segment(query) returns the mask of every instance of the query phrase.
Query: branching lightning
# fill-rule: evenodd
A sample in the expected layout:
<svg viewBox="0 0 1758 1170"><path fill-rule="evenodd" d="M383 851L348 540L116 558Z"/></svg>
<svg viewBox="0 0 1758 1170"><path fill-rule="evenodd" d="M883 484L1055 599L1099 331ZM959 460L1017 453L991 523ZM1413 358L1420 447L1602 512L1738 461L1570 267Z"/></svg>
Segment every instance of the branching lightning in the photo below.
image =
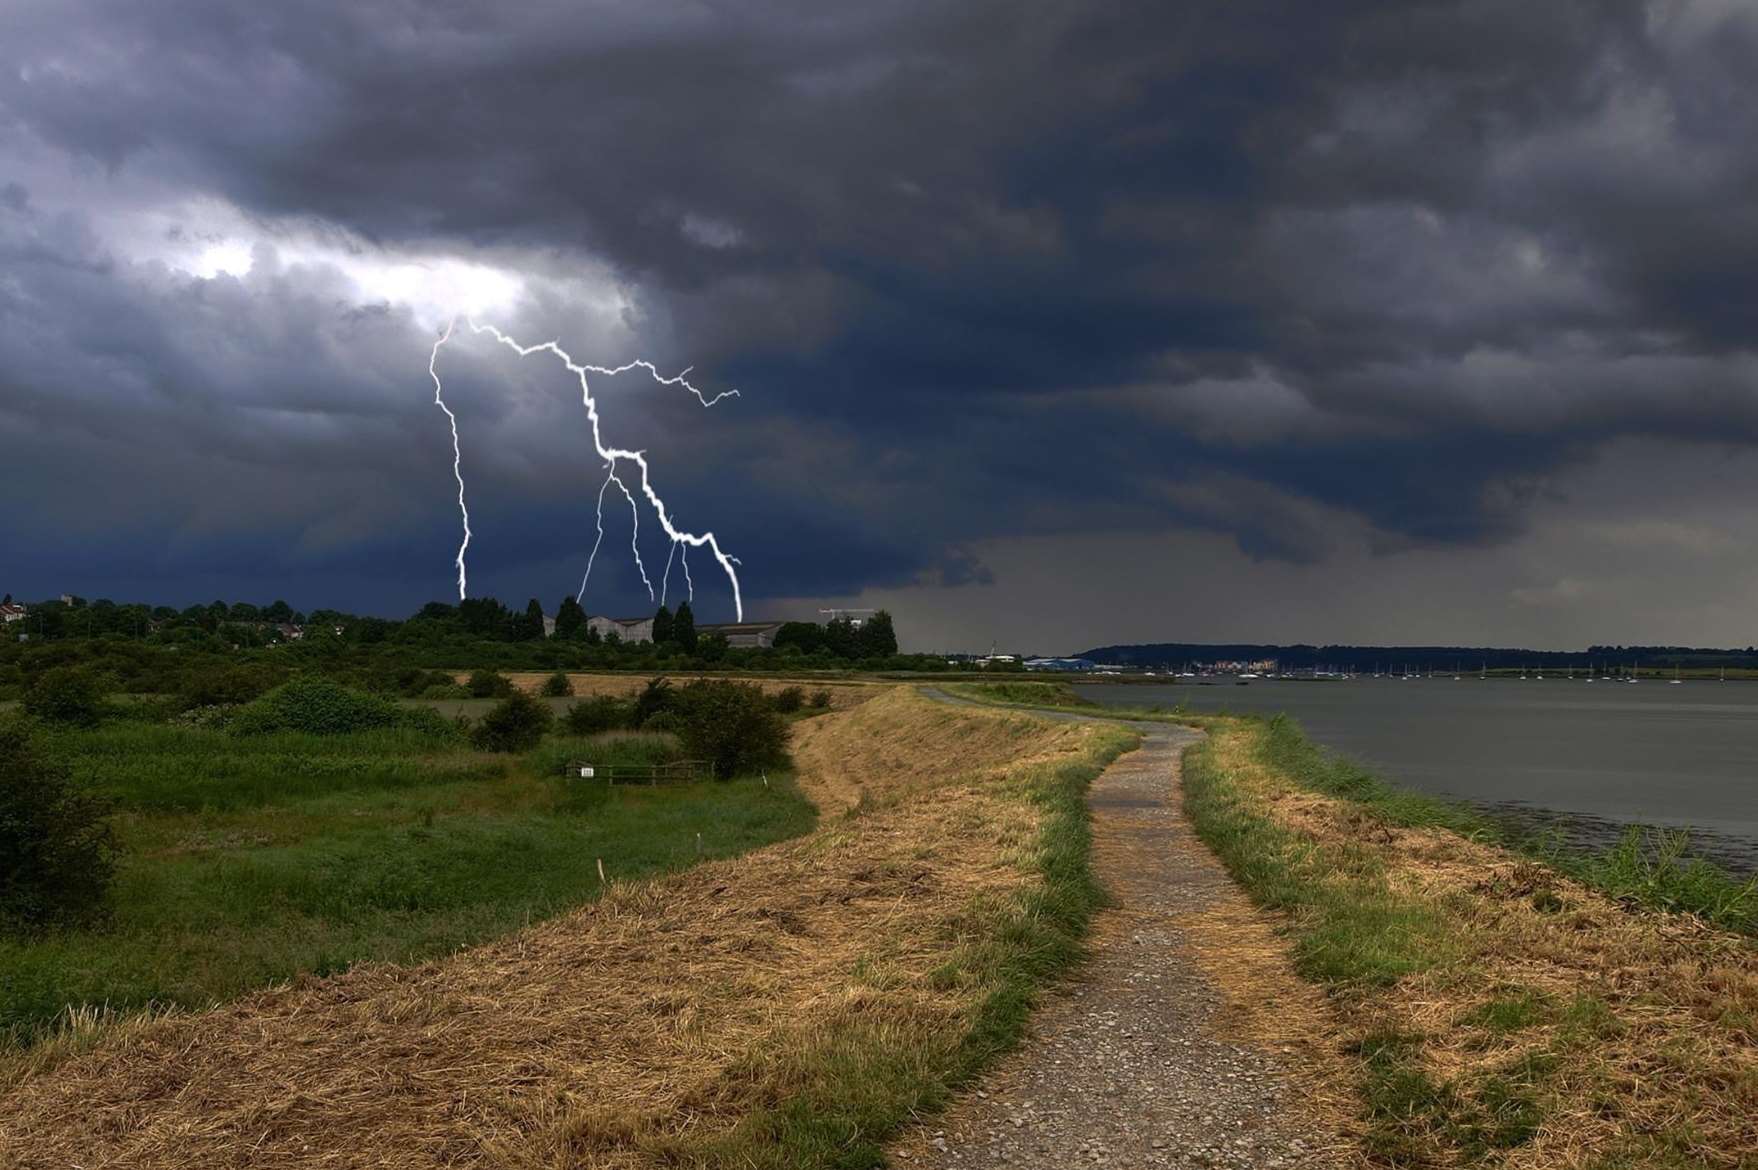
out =
<svg viewBox="0 0 1758 1170"><path fill-rule="evenodd" d="M638 368L646 370L658 384L684 387L706 408L726 398L740 396L736 388L708 396L688 381L689 368L668 378L651 363L641 358L614 368L578 363L555 340L526 346L492 325L464 319L474 334L487 334L522 358L544 350L558 358L578 379L591 430L594 449L605 463L607 474L598 494L596 510L597 534L577 596L582 599L604 534L602 509L605 492L614 481L629 503L634 523L630 547L638 570L652 600L655 592L639 552L639 504L629 487L618 474L618 464L627 460L639 469L641 493L653 510L672 545L661 590L668 580L672 558L681 553L689 594L694 599L687 561L688 547L708 547L730 581L738 620L743 620L741 586L736 570L740 560L722 551L713 532L698 534L678 528L652 483L645 452L607 446L602 439L599 411L588 382L588 374L615 376ZM445 403L437 365L439 350L451 339L457 321L453 320L435 343L430 358L430 374L435 386L435 402L448 417L454 448L454 474L458 484L458 500L463 526L463 539L456 558L460 601L467 593L466 555L471 535L461 465L461 452L456 417Z"/></svg>

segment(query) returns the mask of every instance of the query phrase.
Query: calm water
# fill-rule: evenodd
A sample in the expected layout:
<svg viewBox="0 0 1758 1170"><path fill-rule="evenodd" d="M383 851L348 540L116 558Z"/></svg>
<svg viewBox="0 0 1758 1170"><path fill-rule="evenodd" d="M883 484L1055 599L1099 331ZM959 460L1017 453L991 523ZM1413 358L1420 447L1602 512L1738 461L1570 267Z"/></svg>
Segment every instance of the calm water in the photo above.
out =
<svg viewBox="0 0 1758 1170"><path fill-rule="evenodd" d="M1758 868L1758 683L1686 682L1679 686L1651 680L1630 684L1548 678L1481 680L1469 674L1462 679L1361 679L1319 682L1254 681L1250 684L1078 685L1077 692L1099 703L1185 705L1191 709L1290 714L1315 738L1405 786L1552 823L1585 840L1599 840L1625 823L1643 823L1693 829L1704 852L1744 869Z"/></svg>

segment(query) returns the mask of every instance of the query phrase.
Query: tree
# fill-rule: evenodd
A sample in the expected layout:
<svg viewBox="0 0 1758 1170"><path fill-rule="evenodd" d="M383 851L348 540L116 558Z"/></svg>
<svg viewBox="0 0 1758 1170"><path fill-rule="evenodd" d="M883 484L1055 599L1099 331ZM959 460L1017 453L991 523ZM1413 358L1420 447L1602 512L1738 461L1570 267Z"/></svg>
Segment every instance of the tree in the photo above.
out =
<svg viewBox="0 0 1758 1170"><path fill-rule="evenodd" d="M530 598L521 618L516 622L512 637L516 641L529 641L543 639L545 630L545 616L538 598Z"/></svg>
<svg viewBox="0 0 1758 1170"><path fill-rule="evenodd" d="M293 611L289 603L284 600L278 599L262 610L261 616L265 620L278 623L287 623L292 621Z"/></svg>
<svg viewBox="0 0 1758 1170"><path fill-rule="evenodd" d="M233 622L253 622L262 619L261 610L253 604L246 602L235 602L229 607L228 616Z"/></svg>
<svg viewBox="0 0 1758 1170"><path fill-rule="evenodd" d="M697 680L675 692L673 707L682 722L685 748L693 756L712 761L717 777L724 778L786 763L787 726L758 686L722 680Z"/></svg>
<svg viewBox="0 0 1758 1170"><path fill-rule="evenodd" d="M811 622L790 621L783 624L774 637L774 646L778 649L794 647L804 654L809 654L823 644L823 628Z"/></svg>
<svg viewBox="0 0 1758 1170"><path fill-rule="evenodd" d="M687 653L695 653L698 642L692 610L687 600L680 604L672 623L672 640Z"/></svg>
<svg viewBox="0 0 1758 1170"><path fill-rule="evenodd" d="M668 608L662 604L655 613L652 625L652 640L656 646L667 644L673 640L673 616Z"/></svg>
<svg viewBox="0 0 1758 1170"><path fill-rule="evenodd" d="M603 643L604 640L597 629L591 626L588 618L588 623L584 628L584 640L587 645L592 646L597 646Z"/></svg>
<svg viewBox="0 0 1758 1170"><path fill-rule="evenodd" d="M888 611L879 610L865 623L858 633L863 657L871 658L890 657L897 653L898 646L891 616Z"/></svg>
<svg viewBox="0 0 1758 1170"><path fill-rule="evenodd" d="M0 925L26 930L83 924L103 917L115 868L116 842L108 818L108 803L72 782L67 767L43 757L23 726L15 722L0 725Z"/></svg>
<svg viewBox="0 0 1758 1170"><path fill-rule="evenodd" d="M555 623L555 638L563 640L579 640L587 622L587 616L576 598L572 596L564 596L558 607Z"/></svg>
<svg viewBox="0 0 1758 1170"><path fill-rule="evenodd" d="M833 654L840 658L849 659L860 657L861 646L858 632L849 618L842 617L833 619L824 626L823 643Z"/></svg>

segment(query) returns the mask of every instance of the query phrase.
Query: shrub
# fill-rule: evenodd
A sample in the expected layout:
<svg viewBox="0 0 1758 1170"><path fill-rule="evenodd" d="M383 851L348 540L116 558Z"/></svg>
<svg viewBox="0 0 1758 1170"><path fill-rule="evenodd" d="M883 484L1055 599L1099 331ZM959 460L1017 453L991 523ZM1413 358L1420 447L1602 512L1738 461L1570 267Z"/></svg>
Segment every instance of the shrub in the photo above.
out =
<svg viewBox="0 0 1758 1170"><path fill-rule="evenodd" d="M102 696L94 680L83 672L67 667L58 667L45 672L26 693L23 700L23 708L26 713L45 722L83 726L94 726L99 720Z"/></svg>
<svg viewBox="0 0 1758 1170"><path fill-rule="evenodd" d="M471 673L467 685L471 695L478 698L488 698L509 696L515 692L510 679L492 670L479 670Z"/></svg>
<svg viewBox="0 0 1758 1170"><path fill-rule="evenodd" d="M821 710L828 709L831 704L831 696L829 691L825 689L820 689L813 692L809 701L809 706L814 709Z"/></svg>
<svg viewBox="0 0 1758 1170"><path fill-rule="evenodd" d="M547 704L527 694L515 693L508 696L488 711L471 733L471 741L480 750L504 752L528 751L537 745L554 722L554 716Z"/></svg>
<svg viewBox="0 0 1758 1170"><path fill-rule="evenodd" d="M650 680L635 701L632 722L636 726L644 726L651 717L663 711L670 710L674 704L675 693L668 679L661 676Z"/></svg>
<svg viewBox="0 0 1758 1170"><path fill-rule="evenodd" d="M574 688L566 672L558 671L545 680L541 689L542 695L550 697L565 697L574 695Z"/></svg>
<svg viewBox="0 0 1758 1170"><path fill-rule="evenodd" d="M467 687L449 680L442 683L437 683L427 686L418 696L423 699L436 700L466 699L471 697L471 692Z"/></svg>
<svg viewBox="0 0 1758 1170"><path fill-rule="evenodd" d="M116 843L108 820L108 803L72 785L66 767L42 757L22 724L14 721L0 725L0 924L14 930L36 930L91 922L103 918L115 866Z"/></svg>
<svg viewBox="0 0 1758 1170"><path fill-rule="evenodd" d="M641 725L640 731L651 733L678 733L683 729L684 723L676 711L659 711Z"/></svg>
<svg viewBox="0 0 1758 1170"><path fill-rule="evenodd" d="M406 712L391 701L348 689L335 681L318 677L303 677L294 679L238 710L230 726L234 734L256 734L290 731L324 734L341 734L418 721L419 715L433 712Z"/></svg>
<svg viewBox="0 0 1758 1170"><path fill-rule="evenodd" d="M179 688L180 703L187 708L213 707L248 703L264 694L276 684L278 673L273 668L261 666L228 666L194 670L185 676Z"/></svg>
<svg viewBox="0 0 1758 1170"><path fill-rule="evenodd" d="M804 703L804 693L801 687L791 686L773 694L770 699L773 709L782 714L790 714L800 711Z"/></svg>
<svg viewBox="0 0 1758 1170"><path fill-rule="evenodd" d="M612 696L602 695L571 704L562 719L568 733L575 735L588 735L631 727L633 711L632 706Z"/></svg>
<svg viewBox="0 0 1758 1170"><path fill-rule="evenodd" d="M787 727L759 686L720 680L698 680L674 692L673 704L682 723L680 734L689 756L711 761L718 777L727 778L761 768L786 764Z"/></svg>

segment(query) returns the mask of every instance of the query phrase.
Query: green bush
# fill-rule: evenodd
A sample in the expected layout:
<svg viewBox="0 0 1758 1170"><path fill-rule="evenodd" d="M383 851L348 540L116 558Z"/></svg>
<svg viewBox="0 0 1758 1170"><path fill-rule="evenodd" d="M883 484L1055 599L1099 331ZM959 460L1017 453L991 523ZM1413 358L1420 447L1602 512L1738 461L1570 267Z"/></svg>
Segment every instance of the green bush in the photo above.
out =
<svg viewBox="0 0 1758 1170"><path fill-rule="evenodd" d="M488 711L471 733L472 743L480 750L503 752L522 752L534 748L553 724L554 716L548 705L530 695L515 693L508 696Z"/></svg>
<svg viewBox="0 0 1758 1170"><path fill-rule="evenodd" d="M650 718L661 712L671 710L674 702L675 692L667 678L658 677L650 680L635 700L632 721L633 726L644 726Z"/></svg>
<svg viewBox="0 0 1758 1170"><path fill-rule="evenodd" d="M641 725L640 730L644 732L655 733L676 733L681 732L684 726L683 721L676 711L667 710L658 712L650 717Z"/></svg>
<svg viewBox="0 0 1758 1170"><path fill-rule="evenodd" d="M42 757L23 724L13 720L0 725L0 925L19 932L82 924L102 919L108 910L108 893L115 869L116 843L108 821L109 805L102 799L73 785L65 766Z"/></svg>
<svg viewBox="0 0 1758 1170"><path fill-rule="evenodd" d="M453 681L448 681L441 683L437 683L427 686L418 697L429 700L443 700L466 699L472 697L468 688Z"/></svg>
<svg viewBox="0 0 1758 1170"><path fill-rule="evenodd" d="M790 714L798 712L804 706L804 693L802 688L797 686L789 686L771 696L771 702L774 709L780 714Z"/></svg>
<svg viewBox="0 0 1758 1170"><path fill-rule="evenodd" d="M726 778L786 763L787 726L758 685L719 680L698 680L673 692L672 704L682 724L680 734L689 756L712 762L717 777Z"/></svg>
<svg viewBox="0 0 1758 1170"><path fill-rule="evenodd" d="M86 673L69 667L59 667L44 672L24 695L23 708L26 713L44 722L92 727L100 720L102 695L95 681Z"/></svg>
<svg viewBox="0 0 1758 1170"><path fill-rule="evenodd" d="M265 694L283 677L283 673L266 665L210 667L192 670L183 677L179 690L180 705L186 708L216 707L248 703Z"/></svg>
<svg viewBox="0 0 1758 1170"><path fill-rule="evenodd" d="M549 697L567 697L574 695L574 688L567 674L561 671L557 671L544 681L541 690L542 695Z"/></svg>
<svg viewBox="0 0 1758 1170"><path fill-rule="evenodd" d="M632 705L609 695L600 695L569 705L563 719L564 728L571 735L587 735L627 728L632 725L633 711Z"/></svg>
<svg viewBox="0 0 1758 1170"><path fill-rule="evenodd" d="M470 675L467 685L471 695L478 698L504 697L513 694L515 689L510 679L492 670L477 670Z"/></svg>
<svg viewBox="0 0 1758 1170"><path fill-rule="evenodd" d="M809 700L809 706L816 710L828 709L831 704L831 696L829 691L825 689L820 689L813 692Z"/></svg>
<svg viewBox="0 0 1758 1170"><path fill-rule="evenodd" d="M238 710L229 727L233 733L243 735L290 731L324 734L340 734L398 725L432 712L406 711L392 701L352 690L327 678L300 676Z"/></svg>

